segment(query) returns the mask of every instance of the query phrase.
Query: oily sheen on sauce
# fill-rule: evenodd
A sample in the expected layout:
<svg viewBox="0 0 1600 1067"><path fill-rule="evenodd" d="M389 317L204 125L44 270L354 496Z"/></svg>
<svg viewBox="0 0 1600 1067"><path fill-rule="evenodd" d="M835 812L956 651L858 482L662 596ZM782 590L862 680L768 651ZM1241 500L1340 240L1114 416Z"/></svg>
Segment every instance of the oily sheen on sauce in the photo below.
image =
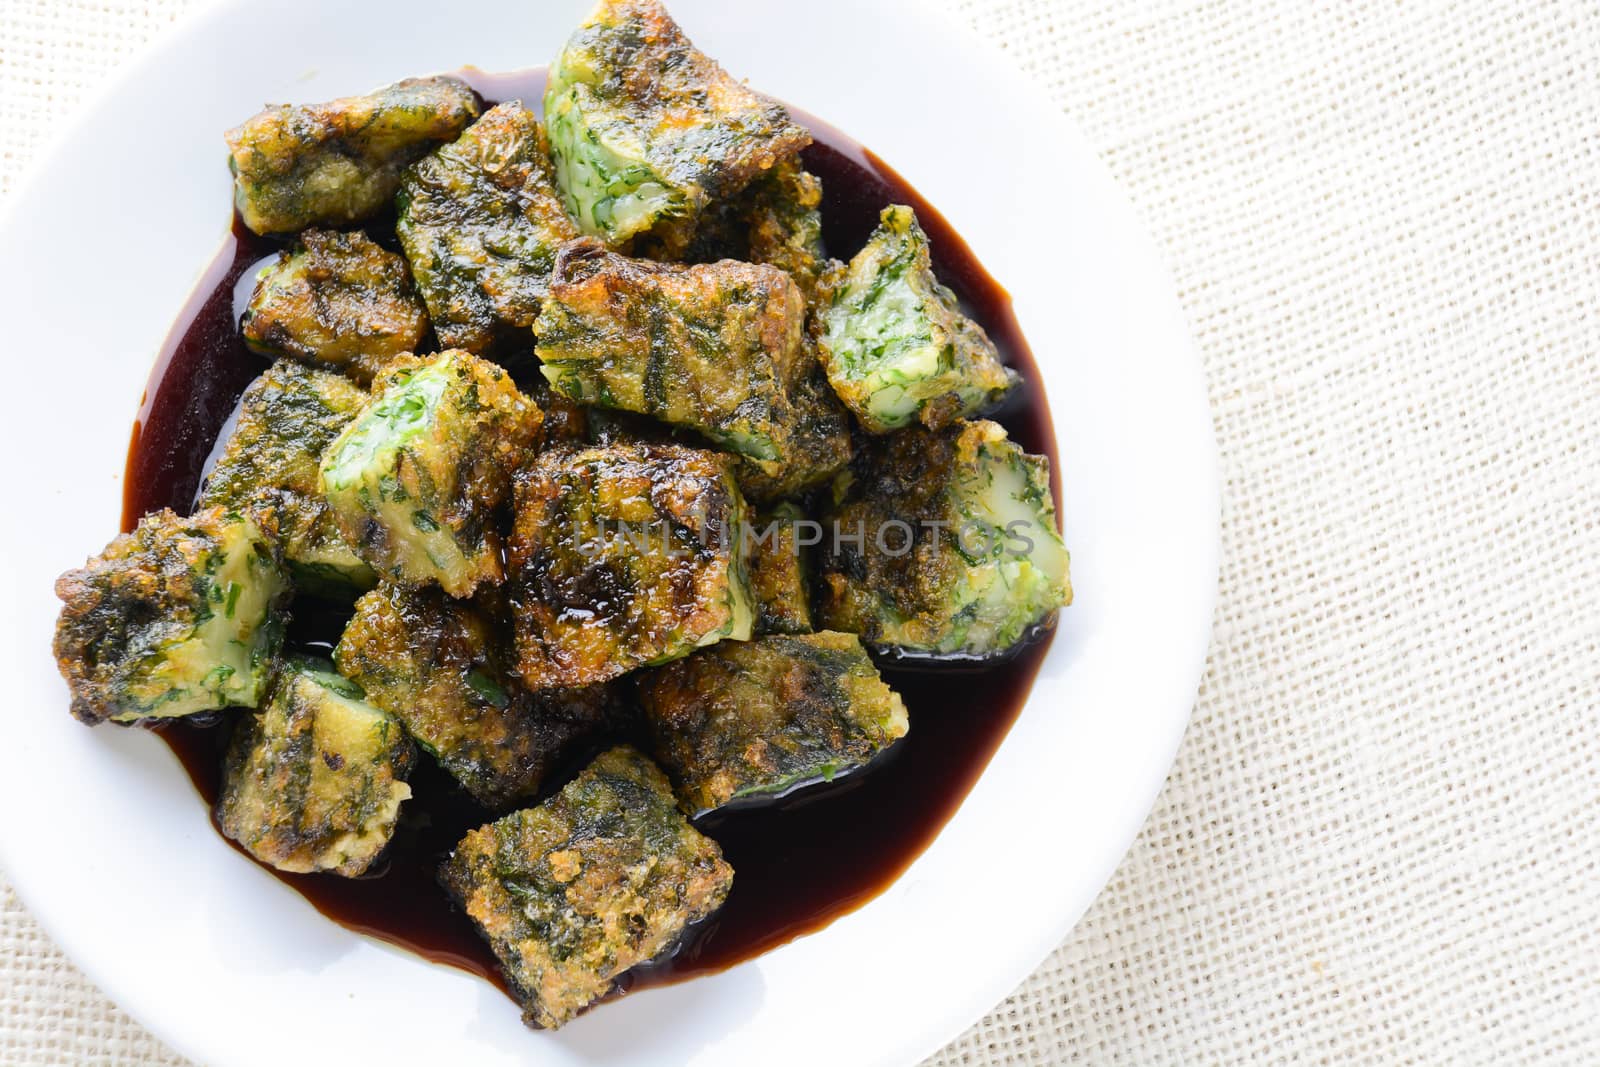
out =
<svg viewBox="0 0 1600 1067"><path fill-rule="evenodd" d="M1001 663L882 666L884 677L903 697L912 722L909 735L869 769L769 806L703 819L699 827L718 841L737 875L725 907L687 934L674 954L624 976L618 992L720 971L825 925L880 893L924 850L957 809L1021 710L1053 634L1047 630ZM189 511L213 446L246 386L268 365L239 338L238 313L258 265L283 245L247 232L235 219L231 235L175 324L148 384L127 457L123 530L160 507ZM434 880L438 862L467 831L493 819L425 758L412 778L414 799L406 803L394 841L378 868L362 879L273 872L331 920L438 962L462 968L506 988L489 948ZM797 109L790 110L816 137L803 162L823 182L824 239L832 255L847 258L864 243L884 205L911 204L931 240L936 271L1025 382L994 417L1028 451L1050 456L1057 501L1061 500L1055 438L1036 365L1004 292L941 215L884 162L841 132ZM238 711L158 727L208 805L217 797L227 717ZM326 653L337 639L347 611L304 599L296 603L289 641L304 650ZM537 111L544 86L544 70L492 75L470 69L460 72L487 101L521 99ZM393 247L392 219L364 226L370 236ZM552 790L578 768L552 776Z"/></svg>

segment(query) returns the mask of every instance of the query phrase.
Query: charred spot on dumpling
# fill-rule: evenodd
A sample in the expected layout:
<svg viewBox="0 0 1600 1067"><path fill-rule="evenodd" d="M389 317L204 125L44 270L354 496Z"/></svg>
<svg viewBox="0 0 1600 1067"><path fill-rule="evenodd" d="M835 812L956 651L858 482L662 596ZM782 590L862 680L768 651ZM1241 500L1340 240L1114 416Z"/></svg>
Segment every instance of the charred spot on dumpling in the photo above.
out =
<svg viewBox="0 0 1600 1067"><path fill-rule="evenodd" d="M832 390L823 371L807 353L812 366L799 379L790 396L793 418L788 428L786 453L782 462L771 465L740 456L735 466L736 479L748 499L762 503L796 496L826 483L848 464L852 455L850 416Z"/></svg>
<svg viewBox="0 0 1600 1067"><path fill-rule="evenodd" d="M821 212L822 188L820 179L805 170L797 157L778 163L739 193L709 206L681 258L688 263L708 263L727 258L774 266L788 273L809 299L827 263L822 236Z"/></svg>
<svg viewBox="0 0 1600 1067"><path fill-rule="evenodd" d="M543 416L541 430L541 447L549 447L561 444L578 444L591 442L591 426L597 411L554 391L545 377L535 369L521 384L522 391L540 408Z"/></svg>
<svg viewBox="0 0 1600 1067"><path fill-rule="evenodd" d="M340 673L361 686L370 702L394 715L419 744L480 803L494 809L537 793L554 766L587 740L621 726L627 713L614 693L603 686L529 693L516 677L509 628L495 600L483 595L470 600L452 599L436 588L409 589L385 583L359 599L333 654Z"/></svg>
<svg viewBox="0 0 1600 1067"><path fill-rule="evenodd" d="M805 548L821 537L820 523L815 528L816 538L811 538L805 513L796 504L785 502L758 514L751 524L751 548L749 562L750 583L757 610L755 632L759 635L779 633L802 634L811 632L813 625L810 603L810 567Z"/></svg>
<svg viewBox="0 0 1600 1067"><path fill-rule="evenodd" d="M668 661L723 638L748 639L754 615L746 568L745 505L722 455L675 445L620 443L590 448L561 447L543 452L516 480L514 528L509 547L510 591L520 674L529 687L580 686L611 679L642 666Z"/></svg>

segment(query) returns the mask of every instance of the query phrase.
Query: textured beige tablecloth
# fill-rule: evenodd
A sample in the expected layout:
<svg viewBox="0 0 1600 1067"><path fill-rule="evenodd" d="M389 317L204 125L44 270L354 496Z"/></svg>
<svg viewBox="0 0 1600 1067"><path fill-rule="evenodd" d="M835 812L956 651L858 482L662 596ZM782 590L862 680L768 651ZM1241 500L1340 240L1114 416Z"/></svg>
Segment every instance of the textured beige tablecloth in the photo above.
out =
<svg viewBox="0 0 1600 1067"><path fill-rule="evenodd" d="M1067 942L1006 1002L933 1060L935 1064L1173 1063L1600 1064L1600 344L1600 9L1594 2L1164 3L945 0L1038 81L1103 152L1168 255L1205 364L1224 477L1223 562L1213 647L1190 731L1160 802L1120 871ZM99 81L183 14L183 1L0 0L0 192L8 189L54 125ZM62 959L8 892L0 919L0 1062L180 1063ZM1069 211L1041 187L1036 208Z"/></svg>

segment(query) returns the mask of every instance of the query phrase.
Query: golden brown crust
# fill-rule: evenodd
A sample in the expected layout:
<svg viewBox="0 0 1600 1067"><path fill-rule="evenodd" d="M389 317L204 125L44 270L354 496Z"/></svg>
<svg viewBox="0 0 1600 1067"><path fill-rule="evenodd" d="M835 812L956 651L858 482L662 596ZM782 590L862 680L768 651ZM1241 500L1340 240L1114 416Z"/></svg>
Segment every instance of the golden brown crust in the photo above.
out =
<svg viewBox="0 0 1600 1067"><path fill-rule="evenodd" d="M697 220L706 206L745 187L751 180L809 144L811 137L781 106L754 93L696 48L657 0L603 0L573 35L552 67L544 104L559 176L569 208L585 232L602 237L619 249L637 234L651 233L663 252L674 258L691 237Z"/></svg>
<svg viewBox="0 0 1600 1067"><path fill-rule="evenodd" d="M748 638L752 622L743 545L744 504L721 455L674 445L617 444L585 449L565 447L544 452L517 478L514 528L508 552L519 671L530 688L585 685L616 677L640 666L670 659L722 637Z"/></svg>
<svg viewBox="0 0 1600 1067"><path fill-rule="evenodd" d="M166 510L145 516L132 533L120 535L99 555L57 579L54 590L63 603L53 642L57 664L72 693L71 713L85 723L187 715L236 705L253 706L260 700L282 637L281 611L289 585L276 550L250 520L211 507L187 518Z"/></svg>
<svg viewBox="0 0 1600 1067"><path fill-rule="evenodd" d="M457 601L432 588L410 590L386 584L361 597L333 655L341 673L363 687L370 702L394 715L482 805L495 809L538 792L551 768L582 741L619 725L625 711L605 687L528 694L513 675L509 634L491 597Z"/></svg>
<svg viewBox="0 0 1600 1067"><path fill-rule="evenodd" d="M676 808L668 781L651 762L625 745L604 753L551 799L467 834L440 870L441 882L490 942L523 1006L528 1025L557 1029L608 992L619 975L670 950L690 924L709 917L726 899L734 875L715 842L697 832Z"/></svg>
<svg viewBox="0 0 1600 1067"><path fill-rule="evenodd" d="M235 204L245 224L256 233L288 233L316 225L346 225L359 222L390 205L404 168L437 144L454 138L480 113L480 104L469 86L453 77L408 79L363 96L348 97L312 105L269 107L226 133L230 167L235 177Z"/></svg>
<svg viewBox="0 0 1600 1067"><path fill-rule="evenodd" d="M545 130L530 111L514 100L491 108L457 140L412 166L400 188L396 230L428 305L441 345L482 353L504 337L526 350L532 339L529 331L545 297L558 247L580 233L564 208L554 183Z"/></svg>
<svg viewBox="0 0 1600 1067"><path fill-rule="evenodd" d="M882 681L855 634L826 632L802 635L772 635L745 642L726 642L644 674L638 688L653 741L653 751L671 776L685 810L696 816L738 800L786 793L798 787L832 779L866 764L908 731L907 715L899 697Z"/></svg>
<svg viewBox="0 0 1600 1067"><path fill-rule="evenodd" d="M508 498L510 474L537 445L542 416L537 406L520 393L503 367L454 349L431 357L400 357L374 383L372 401L324 452L320 468L321 484L344 537L360 557L382 577L411 586L437 580L452 596L468 596L481 585L496 585L503 579L496 511Z"/></svg>
<svg viewBox="0 0 1600 1067"><path fill-rule="evenodd" d="M262 274L241 319L241 331L250 347L267 355L284 356L340 370L366 383L396 356L419 350L427 339L429 322L421 301L415 294L405 259L380 247L359 231L347 232L308 230Z"/></svg>
<svg viewBox="0 0 1600 1067"><path fill-rule="evenodd" d="M794 449L789 440L798 416L789 396L809 367L811 354L804 345L804 297L787 275L776 268L732 261L689 266L633 259L608 252L597 242L586 240L567 244L558 258L550 294L537 324L537 352L552 389L576 401L643 414L698 431L723 448L746 456L766 469L780 470Z"/></svg>
<svg viewBox="0 0 1600 1067"><path fill-rule="evenodd" d="M281 671L261 712L242 716L236 725L224 763L223 787L217 801L217 821L223 832L268 866L292 872L324 871L355 878L372 867L393 834L400 804L412 794L405 781L416 758L415 748L396 720L361 700L360 691L320 664L291 664Z"/></svg>

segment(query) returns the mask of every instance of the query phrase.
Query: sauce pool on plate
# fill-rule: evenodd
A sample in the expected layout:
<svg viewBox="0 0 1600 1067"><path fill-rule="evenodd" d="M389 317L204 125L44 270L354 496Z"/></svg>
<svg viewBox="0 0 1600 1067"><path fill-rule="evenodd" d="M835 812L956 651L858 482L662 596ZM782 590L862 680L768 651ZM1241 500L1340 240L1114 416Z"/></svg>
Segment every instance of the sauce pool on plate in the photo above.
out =
<svg viewBox="0 0 1600 1067"><path fill-rule="evenodd" d="M1048 631L1000 662L984 665L881 665L884 679L903 696L911 721L910 733L871 768L764 808L712 815L696 824L719 842L736 875L727 903L714 917L692 930L671 957L637 969L619 983L619 992L720 971L827 924L882 892L923 851L958 808L1021 710L1052 637ZM131 441L126 467L123 530L154 509L190 510L209 456L244 389L269 363L244 347L237 318L259 263L275 254L283 244L251 233L236 221L231 236L176 322L152 375ZM910 204L931 241L935 270L1024 380L994 417L1025 450L1050 457L1055 497L1061 499L1055 439L1037 368L1004 292L939 213L868 149L797 108L789 110L816 138L803 154L804 166L823 181L824 239L831 254L846 259L862 246L888 204ZM466 832L493 819L425 758L411 778L415 798L403 807L399 828L382 864L363 879L272 872L340 925L504 984L489 948L436 883L437 864ZM178 756L207 805L216 800L226 734L217 715L204 722L174 721L155 730ZM348 611L303 600L295 606L290 645L325 655L337 639ZM538 111L545 71L492 75L470 69L459 73L488 101L519 99ZM364 226L373 239L393 245L390 219Z"/></svg>

